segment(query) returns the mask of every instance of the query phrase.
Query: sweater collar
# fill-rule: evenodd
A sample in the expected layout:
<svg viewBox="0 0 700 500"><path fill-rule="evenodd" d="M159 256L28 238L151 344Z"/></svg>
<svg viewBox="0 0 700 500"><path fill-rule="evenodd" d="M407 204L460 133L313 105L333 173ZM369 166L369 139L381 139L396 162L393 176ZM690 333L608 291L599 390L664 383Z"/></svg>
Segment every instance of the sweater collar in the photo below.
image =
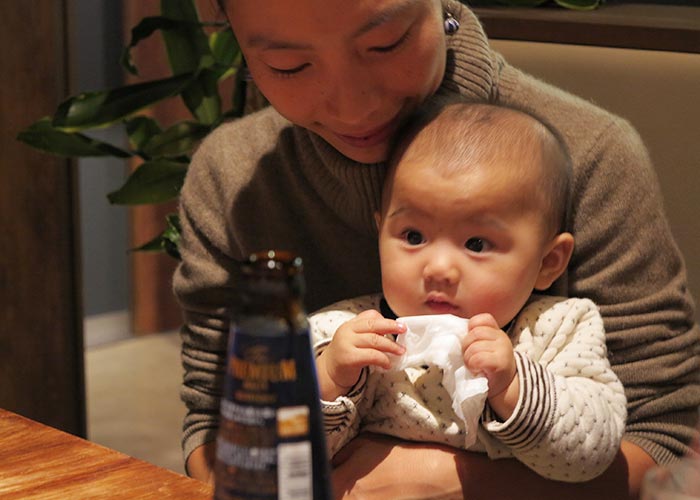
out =
<svg viewBox="0 0 700 500"><path fill-rule="evenodd" d="M443 0L443 6L446 12L450 13L460 22L460 29L452 35L447 37L447 64L444 78L439 93L458 93L466 99L479 102L492 101L495 95L498 81L498 61L493 54L483 29L475 14L461 2L454 0Z"/></svg>
<svg viewBox="0 0 700 500"><path fill-rule="evenodd" d="M305 129L295 126L295 137L298 145L302 173L317 194L333 213L351 228L368 237L376 235L374 212L378 209L385 172L385 163L363 164L345 157L318 135ZM483 101L493 100L497 85L497 60L492 53L481 25L471 10L456 0L443 0L443 6L446 12L450 12L460 23L460 30L447 37L447 60L445 76L438 92L450 94L457 93L470 100Z"/></svg>

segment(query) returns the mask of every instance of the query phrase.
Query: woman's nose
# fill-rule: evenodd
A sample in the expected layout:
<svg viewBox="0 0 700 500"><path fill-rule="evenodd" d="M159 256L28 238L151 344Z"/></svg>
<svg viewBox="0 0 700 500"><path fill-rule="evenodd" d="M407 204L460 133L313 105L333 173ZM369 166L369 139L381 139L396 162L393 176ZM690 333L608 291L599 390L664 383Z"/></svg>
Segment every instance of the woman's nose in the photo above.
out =
<svg viewBox="0 0 700 500"><path fill-rule="evenodd" d="M329 80L326 95L326 108L328 113L339 122L350 125L357 125L360 130L364 127L371 125L371 113L378 108L378 86L369 73L363 70L362 65L349 65L341 63L330 68L333 74Z"/></svg>

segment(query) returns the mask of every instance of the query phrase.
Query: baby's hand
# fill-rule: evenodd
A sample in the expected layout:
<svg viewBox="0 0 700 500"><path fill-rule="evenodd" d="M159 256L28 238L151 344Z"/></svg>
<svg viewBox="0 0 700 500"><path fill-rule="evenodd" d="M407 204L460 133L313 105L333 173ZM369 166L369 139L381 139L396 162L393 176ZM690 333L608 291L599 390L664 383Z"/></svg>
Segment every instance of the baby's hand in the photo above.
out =
<svg viewBox="0 0 700 500"><path fill-rule="evenodd" d="M321 398L327 401L333 401L339 396L345 394L359 379L362 369L367 366L376 366L386 369L390 368L392 362L387 354L402 355L406 349L384 335L391 334L400 334L406 332L406 327L394 320L384 318L378 311L370 310L361 313L339 327L330 343L316 360Z"/></svg>
<svg viewBox="0 0 700 500"><path fill-rule="evenodd" d="M488 380L489 391L488 398L490 405L503 420L507 419L512 413L517 403L519 388L519 382L516 376L516 364L511 341L507 334L499 328L495 319L489 314L479 314L469 319L467 335L462 345L465 365L470 372L484 375Z"/></svg>

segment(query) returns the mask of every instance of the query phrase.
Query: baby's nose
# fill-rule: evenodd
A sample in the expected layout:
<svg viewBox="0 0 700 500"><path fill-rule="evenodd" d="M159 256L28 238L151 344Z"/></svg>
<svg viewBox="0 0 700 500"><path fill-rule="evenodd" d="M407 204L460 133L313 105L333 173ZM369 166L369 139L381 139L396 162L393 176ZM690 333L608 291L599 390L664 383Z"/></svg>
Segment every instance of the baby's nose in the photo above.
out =
<svg viewBox="0 0 700 500"><path fill-rule="evenodd" d="M436 257L430 261L424 270L424 279L429 282L453 285L458 282L460 278L460 273L458 268L449 258L443 257Z"/></svg>

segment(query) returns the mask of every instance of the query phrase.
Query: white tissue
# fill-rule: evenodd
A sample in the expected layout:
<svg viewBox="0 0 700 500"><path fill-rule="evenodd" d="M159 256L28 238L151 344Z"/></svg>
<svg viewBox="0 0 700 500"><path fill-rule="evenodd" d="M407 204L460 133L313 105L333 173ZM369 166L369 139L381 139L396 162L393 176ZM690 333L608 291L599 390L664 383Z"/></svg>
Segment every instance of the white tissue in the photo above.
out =
<svg viewBox="0 0 700 500"><path fill-rule="evenodd" d="M479 419L484 407L488 390L488 380L483 376L474 376L464 365L461 346L461 340L467 333L468 320L450 314L417 316L401 317L396 320L407 326L407 332L397 336L397 343L404 346L406 350L402 356L394 356L392 370L403 370L409 367L428 365L437 366L443 370L443 385L452 398L452 407L456 415L465 423L465 449L475 443Z"/></svg>

